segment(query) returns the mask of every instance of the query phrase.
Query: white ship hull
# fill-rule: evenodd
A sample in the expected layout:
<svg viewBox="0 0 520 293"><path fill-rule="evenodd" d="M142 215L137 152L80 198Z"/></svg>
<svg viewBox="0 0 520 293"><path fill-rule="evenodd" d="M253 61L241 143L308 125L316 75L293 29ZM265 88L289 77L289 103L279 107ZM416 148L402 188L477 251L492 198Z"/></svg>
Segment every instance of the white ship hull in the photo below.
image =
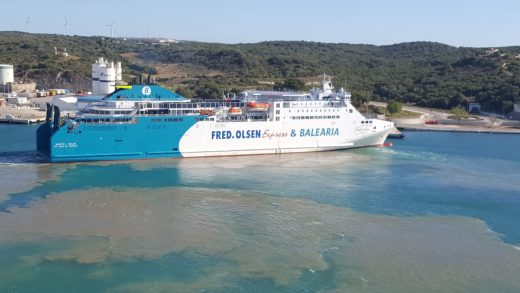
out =
<svg viewBox="0 0 520 293"><path fill-rule="evenodd" d="M372 124L361 126L341 120L327 121L301 121L295 122L199 122L187 131L180 140L179 149L183 157L225 156L240 155L273 154L327 151L372 146L379 146L383 144L389 132L393 128L393 123L379 120Z"/></svg>

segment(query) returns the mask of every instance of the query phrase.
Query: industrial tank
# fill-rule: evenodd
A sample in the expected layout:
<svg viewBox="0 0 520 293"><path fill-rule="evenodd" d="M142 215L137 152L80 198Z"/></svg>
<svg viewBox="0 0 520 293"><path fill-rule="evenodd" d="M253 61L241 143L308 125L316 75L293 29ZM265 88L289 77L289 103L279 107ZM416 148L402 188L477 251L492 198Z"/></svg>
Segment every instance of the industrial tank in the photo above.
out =
<svg viewBox="0 0 520 293"><path fill-rule="evenodd" d="M104 66L105 67L100 67L99 70L99 94L102 95L106 95L113 92L115 90L116 76L116 69L113 62L110 63L106 62L109 63Z"/></svg>
<svg viewBox="0 0 520 293"><path fill-rule="evenodd" d="M0 85L3 85L7 83L14 83L14 72L13 65L7 64L0 64Z"/></svg>
<svg viewBox="0 0 520 293"><path fill-rule="evenodd" d="M99 69L102 64L104 64L103 58L99 58L93 65L92 63L92 89L93 93L97 94L99 91Z"/></svg>
<svg viewBox="0 0 520 293"><path fill-rule="evenodd" d="M122 75L121 62L113 63L115 62L110 62L101 57L92 65L92 86L94 95L99 95L103 96L111 93L115 91L115 87L116 83L122 81Z"/></svg>
<svg viewBox="0 0 520 293"><path fill-rule="evenodd" d="M121 82L122 80L122 69L121 62L117 62L116 71L116 82Z"/></svg>

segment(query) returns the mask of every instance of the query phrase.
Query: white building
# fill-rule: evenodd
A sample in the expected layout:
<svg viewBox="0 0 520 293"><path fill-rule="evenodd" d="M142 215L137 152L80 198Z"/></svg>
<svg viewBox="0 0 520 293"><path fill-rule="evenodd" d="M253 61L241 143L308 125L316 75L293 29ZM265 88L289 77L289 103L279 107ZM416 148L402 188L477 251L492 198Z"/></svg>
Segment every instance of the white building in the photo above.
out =
<svg viewBox="0 0 520 293"><path fill-rule="evenodd" d="M513 112L512 112L507 115L507 119L513 120L517 120L520 121L520 103L515 103Z"/></svg>
<svg viewBox="0 0 520 293"><path fill-rule="evenodd" d="M8 104L15 105L25 105L29 104L28 98L27 97L13 96L8 96L6 99L8 103Z"/></svg>
<svg viewBox="0 0 520 293"><path fill-rule="evenodd" d="M115 87L116 83L122 81L122 75L121 62L114 63L103 59L105 58L100 57L92 66L92 89L93 95L104 96L109 94L115 91Z"/></svg>

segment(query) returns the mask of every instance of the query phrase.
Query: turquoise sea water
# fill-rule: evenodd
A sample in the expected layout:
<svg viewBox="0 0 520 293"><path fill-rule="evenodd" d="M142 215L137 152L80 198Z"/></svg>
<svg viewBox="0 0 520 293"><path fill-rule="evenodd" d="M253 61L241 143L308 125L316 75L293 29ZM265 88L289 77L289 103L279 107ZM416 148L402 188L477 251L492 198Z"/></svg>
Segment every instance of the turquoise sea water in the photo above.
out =
<svg viewBox="0 0 520 293"><path fill-rule="evenodd" d="M34 154L34 126L0 125L0 292L380 292L520 292L520 135L425 132L408 132L405 140L393 140L394 147L276 156L256 156L62 164L43 164Z"/></svg>

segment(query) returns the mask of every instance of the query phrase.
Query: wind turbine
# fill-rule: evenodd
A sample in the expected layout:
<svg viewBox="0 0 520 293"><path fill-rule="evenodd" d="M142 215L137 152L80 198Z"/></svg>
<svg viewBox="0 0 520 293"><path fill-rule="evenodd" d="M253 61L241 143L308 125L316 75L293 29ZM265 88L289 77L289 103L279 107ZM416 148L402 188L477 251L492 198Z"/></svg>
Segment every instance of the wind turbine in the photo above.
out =
<svg viewBox="0 0 520 293"><path fill-rule="evenodd" d="M112 24L105 25L105 26L110 27L110 37L113 38L113 28L115 24L115 19L112 23Z"/></svg>
<svg viewBox="0 0 520 293"><path fill-rule="evenodd" d="M68 33L68 29L70 24L69 24L66 15L65 17L65 21L63 27L65 27L65 34L67 37Z"/></svg>
<svg viewBox="0 0 520 293"><path fill-rule="evenodd" d="M26 22L24 27L28 27L28 32L31 33L32 33L31 24L31 20L29 14L27 17L27 22Z"/></svg>

